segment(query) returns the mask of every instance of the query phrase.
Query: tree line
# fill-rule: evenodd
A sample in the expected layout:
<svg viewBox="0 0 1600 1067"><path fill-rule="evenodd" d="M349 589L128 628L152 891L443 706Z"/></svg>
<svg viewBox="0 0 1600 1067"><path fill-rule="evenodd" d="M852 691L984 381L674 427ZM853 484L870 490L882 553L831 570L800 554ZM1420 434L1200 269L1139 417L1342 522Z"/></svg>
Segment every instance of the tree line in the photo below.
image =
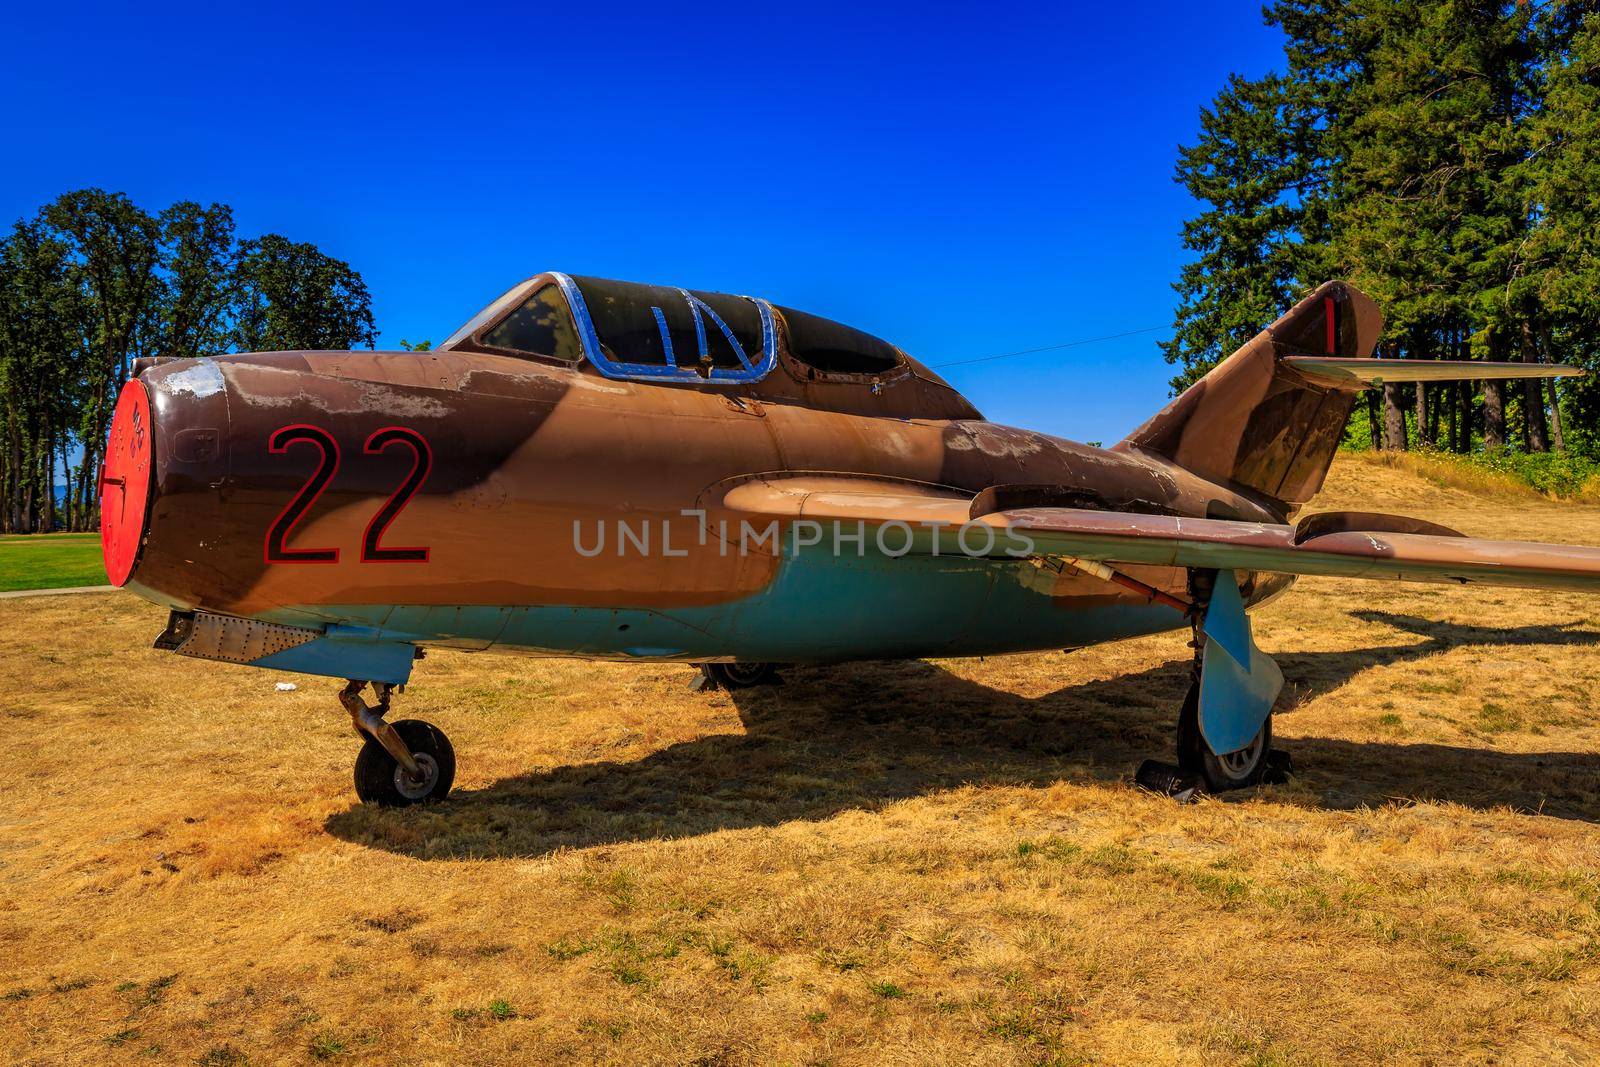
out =
<svg viewBox="0 0 1600 1067"><path fill-rule="evenodd" d="M1564 362L1585 365L1593 374L1577 380L1387 385L1347 432L1378 447L1600 451L1600 189L1600 18L1593 3L1387 0L1271 0L1262 14L1284 34L1283 68L1258 79L1233 75L1201 115L1199 139L1180 148L1175 178L1200 202L1201 211L1183 225L1183 245L1194 257L1180 270L1174 337L1163 345L1178 390L1197 378L1316 283L1347 277L1383 304L1387 323L1378 355L1397 358Z"/></svg>
<svg viewBox="0 0 1600 1067"><path fill-rule="evenodd" d="M140 356L200 356L232 351L371 348L376 338L368 288L350 264L277 234L239 240L231 207L183 201L153 214L119 193L87 189L68 192L12 226L0 241L0 528L7 532L95 529L97 486L112 409L133 361Z"/></svg>

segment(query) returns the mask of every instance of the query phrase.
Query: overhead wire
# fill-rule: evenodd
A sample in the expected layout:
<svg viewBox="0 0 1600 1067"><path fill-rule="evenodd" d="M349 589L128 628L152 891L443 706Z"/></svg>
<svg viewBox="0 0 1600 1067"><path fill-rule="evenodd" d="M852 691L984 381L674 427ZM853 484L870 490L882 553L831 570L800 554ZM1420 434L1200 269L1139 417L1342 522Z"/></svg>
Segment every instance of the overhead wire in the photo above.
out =
<svg viewBox="0 0 1600 1067"><path fill-rule="evenodd" d="M1094 337L1075 340L1052 345L1000 353L929 365L933 369L938 369L986 362L1065 349L1098 343L1169 329L1169 326L1155 326Z"/></svg>

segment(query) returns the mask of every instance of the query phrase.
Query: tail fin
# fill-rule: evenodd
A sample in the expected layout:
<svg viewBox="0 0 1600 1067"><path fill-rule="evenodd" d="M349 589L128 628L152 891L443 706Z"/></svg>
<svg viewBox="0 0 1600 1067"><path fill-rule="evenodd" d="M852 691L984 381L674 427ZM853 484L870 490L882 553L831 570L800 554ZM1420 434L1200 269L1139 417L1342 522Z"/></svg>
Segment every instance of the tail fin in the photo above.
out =
<svg viewBox="0 0 1600 1067"><path fill-rule="evenodd" d="M1203 377L1116 446L1119 450L1151 452L1214 482L1273 500L1290 513L1320 490L1363 379L1352 376L1347 382L1304 372L1285 357L1321 357L1370 358L1382 329L1382 314L1371 299L1344 281L1326 282Z"/></svg>

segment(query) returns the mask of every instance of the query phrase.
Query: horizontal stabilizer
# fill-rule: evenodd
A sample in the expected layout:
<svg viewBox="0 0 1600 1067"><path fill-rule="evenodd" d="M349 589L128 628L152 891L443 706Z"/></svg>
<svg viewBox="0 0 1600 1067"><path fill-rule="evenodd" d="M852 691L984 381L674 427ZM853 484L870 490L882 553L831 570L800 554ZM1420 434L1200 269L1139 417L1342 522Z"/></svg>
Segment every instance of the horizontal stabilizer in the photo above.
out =
<svg viewBox="0 0 1600 1067"><path fill-rule="evenodd" d="M1471 361L1389 360L1310 356L1285 356L1280 361L1314 383L1344 390L1358 390L1386 383L1432 381L1573 377L1583 376L1586 372L1580 368L1561 364L1495 363Z"/></svg>

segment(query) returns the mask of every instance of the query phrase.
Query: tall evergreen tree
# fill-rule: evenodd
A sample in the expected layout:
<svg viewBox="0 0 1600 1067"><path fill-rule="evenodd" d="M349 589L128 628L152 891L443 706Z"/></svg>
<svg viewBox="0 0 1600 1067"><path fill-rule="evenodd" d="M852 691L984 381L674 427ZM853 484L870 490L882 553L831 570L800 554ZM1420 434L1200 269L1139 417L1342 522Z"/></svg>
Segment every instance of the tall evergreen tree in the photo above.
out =
<svg viewBox="0 0 1600 1067"><path fill-rule="evenodd" d="M1285 33L1285 71L1254 82L1232 78L1202 118L1201 140L1181 153L1177 176L1202 204L1185 230L1186 245L1198 254L1180 276L1177 327L1166 356L1191 372L1173 381L1177 387L1272 317L1284 301L1262 308L1263 278L1290 295L1333 276L1349 277L1384 303L1388 325L1379 353L1410 358L1548 359L1556 348L1597 350L1600 286L1594 283L1600 172L1595 25L1586 5L1556 4L1537 17L1532 5L1506 0L1274 0L1263 14ZM1417 441L1469 448L1479 413L1485 442L1543 450L1562 429L1561 410L1540 385L1484 383L1480 408L1471 385L1384 389L1382 430L1373 409L1373 440L1404 448L1411 430ZM1587 385L1572 397L1587 406L1600 390Z"/></svg>
<svg viewBox="0 0 1600 1067"><path fill-rule="evenodd" d="M1201 136L1193 146L1181 148L1176 178L1208 208L1184 224L1183 245L1198 257L1184 267L1174 288L1180 296L1173 339L1162 343L1167 361L1183 367L1172 383L1175 390L1185 387L1268 322L1293 294L1300 273L1298 230L1304 206L1297 202L1305 175L1288 84L1275 76L1254 82L1235 76L1201 116Z"/></svg>
<svg viewBox="0 0 1600 1067"><path fill-rule="evenodd" d="M1539 313L1530 323L1534 351L1545 360L1580 363L1590 370L1590 376L1562 384L1580 443L1596 446L1594 428L1600 425L1600 14L1585 4L1555 4L1544 14L1539 29L1544 60L1542 105L1531 124L1531 152L1520 168L1527 180L1534 217L1522 268ZM1553 435L1563 437L1563 413L1554 381L1550 384Z"/></svg>
<svg viewBox="0 0 1600 1067"><path fill-rule="evenodd" d="M1511 171L1520 153L1527 94L1526 16L1508 15L1498 3L1390 3L1374 17L1377 31L1369 59L1369 77L1352 89L1349 114L1340 135L1342 193L1332 235L1351 277L1385 305L1390 353L1419 359L1437 354L1438 343L1474 339L1478 351L1502 358L1516 322L1505 296L1517 246L1524 232L1525 202ZM1490 442L1504 443L1503 390L1495 382L1486 392L1485 433ZM1403 448L1404 421L1398 410L1398 388L1385 389L1386 445Z"/></svg>

